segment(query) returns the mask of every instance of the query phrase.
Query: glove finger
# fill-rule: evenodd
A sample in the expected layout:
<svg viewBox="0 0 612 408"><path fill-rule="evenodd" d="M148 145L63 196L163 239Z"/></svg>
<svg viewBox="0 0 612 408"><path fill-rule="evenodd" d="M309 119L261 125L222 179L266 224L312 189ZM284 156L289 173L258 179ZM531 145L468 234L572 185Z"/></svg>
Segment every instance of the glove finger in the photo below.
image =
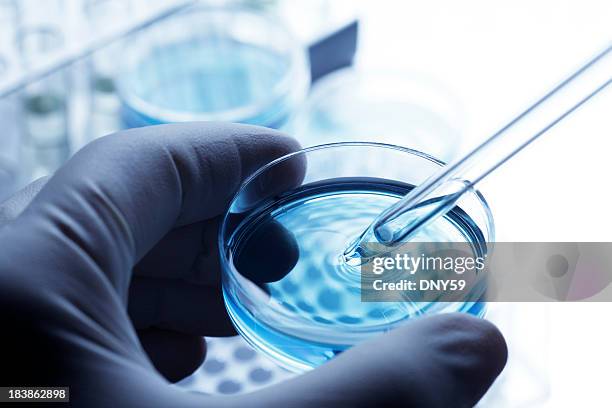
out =
<svg viewBox="0 0 612 408"><path fill-rule="evenodd" d="M213 219L194 223L173 229L160 240L134 267L134 275L155 278L180 279L187 280L191 278L197 278L199 259L206 257L211 257L217 260L213 265L214 270L215 282L220 282L218 275L217 238L215 234L218 223L218 216ZM206 283L202 276L201 283Z"/></svg>
<svg viewBox="0 0 612 408"><path fill-rule="evenodd" d="M216 239L219 221L219 217L173 230L152 249L135 267L135 273L130 286L128 310L133 323L137 328L160 327L186 333L205 335L232 335L233 331L223 303L221 292L221 277ZM299 256L299 251L294 237L278 222L263 223L266 227L257 231L236 262L236 266L245 277L249 278L267 291L265 283L278 280L293 268Z"/></svg>
<svg viewBox="0 0 612 408"><path fill-rule="evenodd" d="M156 329L137 330L138 336L143 347L155 368L170 382L177 382L191 374L203 363L206 353L206 345L205 341L201 336L189 335L166 330Z"/></svg>
<svg viewBox="0 0 612 408"><path fill-rule="evenodd" d="M363 343L343 353L324 365L303 375L253 393L233 396L208 396L186 393L180 390L155 386L154 379L119 373L132 392L127 396L135 406L165 406L241 408L245 406L256 408L281 407L304 408L359 408L382 407L425 408L472 407L478 402L504 367L507 357L507 348L504 340L497 328L487 321L463 314L448 314L420 318L386 334ZM134 400L134 395L149 395L145 405L141 400Z"/></svg>
<svg viewBox="0 0 612 408"><path fill-rule="evenodd" d="M306 374L253 393L233 396L211 396L186 392L176 387L169 387L147 369L121 358L106 359L106 354L96 354L95 358L104 358L105 365L97 364L92 367L103 367L95 394L75 392L74 400L83 406L110 406L119 403L123 406L144 407L165 407L169 406L242 408L246 406L255 408L280 407L305 408L315 407L326 408L412 407L425 408L472 407L478 402L502 370L507 358L506 344L498 330L490 322L462 314L448 314L420 318L400 328L361 344L345 352L326 364ZM111 377L103 376L104 372L113 372Z"/></svg>
<svg viewBox="0 0 612 408"><path fill-rule="evenodd" d="M507 357L507 349L504 339L495 326L484 320L462 314L447 314L418 319L400 328L350 349L326 364L304 375L246 396L237 396L230 406L238 407L248 402L250 407L290 406L295 408L306 407L418 407L422 408L473 407L484 394L504 367Z"/></svg>
<svg viewBox="0 0 612 408"><path fill-rule="evenodd" d="M135 275L156 278L173 278L200 285L210 285L219 287L221 283L220 263L218 245L218 230L223 217L219 216L211 219L172 230L134 267ZM259 284L276 281L284 277L295 265L299 256L299 249L293 235L277 221L261 222L265 227L257 229L247 245L241 251L241 256L235 259L236 266L242 275Z"/></svg>
<svg viewBox="0 0 612 408"><path fill-rule="evenodd" d="M134 277L130 289L128 312L136 329L157 328L170 330L182 333L203 336L230 336L236 334L225 308L223 298L220 287L196 285L179 280L169 279L158 279L142 277Z"/></svg>
<svg viewBox="0 0 612 408"><path fill-rule="evenodd" d="M209 123L184 123L135 129L96 140L81 150L51 178L23 215L26 223L54 225L99 267L122 296L126 295L129 282L128 271L171 229L217 216L221 214L242 181L259 167L277 157L295 150L300 146L294 140L270 129L244 125ZM300 182L303 172L303 164L293 160L291 168L285 167L278 180L290 180ZM274 183L267 183L266 188L273 189Z"/></svg>
<svg viewBox="0 0 612 408"><path fill-rule="evenodd" d="M12 296L8 304L28 311L30 329L43 345L52 348L46 369L36 374L43 384L70 384L76 391L70 396L78 406L169 406L202 403L201 399L171 387L155 372L144 354L125 310L133 266L171 229L220 215L242 180L262 165L299 147L295 141L273 130L243 125L204 123L190 123L136 129L96 140L81 150L51 178L20 216L0 231L4 247L0 254L2 299ZM278 180L300 182L304 167L294 160L297 165L285 170ZM34 360L25 365L33 379ZM13 335L14 345L22 334ZM213 317L212 306L206 307Z"/></svg>

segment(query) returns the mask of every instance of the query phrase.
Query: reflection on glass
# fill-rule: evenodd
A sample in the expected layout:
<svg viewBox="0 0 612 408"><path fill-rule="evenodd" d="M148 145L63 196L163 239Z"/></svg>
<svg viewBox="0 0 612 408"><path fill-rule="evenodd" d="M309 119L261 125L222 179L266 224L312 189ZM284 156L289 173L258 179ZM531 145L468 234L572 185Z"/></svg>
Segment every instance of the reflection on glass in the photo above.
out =
<svg viewBox="0 0 612 408"><path fill-rule="evenodd" d="M68 134L67 99L68 82L65 71L59 71L25 87L21 92L25 139L24 144L24 151L32 179L51 173L61 165L67 158L69 153ZM62 46L63 40L61 34L57 29L46 26L22 28L18 37L22 62L25 69L37 66L47 57Z"/></svg>
<svg viewBox="0 0 612 408"><path fill-rule="evenodd" d="M329 145L304 150L263 167L243 186L231 203L221 229L223 292L229 313L238 330L248 342L267 354L282 366L295 371L303 371L319 365L357 343L392 329L424 314L462 312L483 316L486 305L481 301L487 282L472 285L474 292L463 300L442 302L423 300L363 302L361 272L341 259L344 250L380 212L395 202L439 168L442 163L423 153L395 146L366 143ZM457 207L410 240L424 246L429 242L464 243L474 258L486 256L487 243L493 239L493 221L487 204L479 193L473 191L463 197Z"/></svg>
<svg viewBox="0 0 612 408"><path fill-rule="evenodd" d="M120 94L123 100L122 117L125 127L133 127L172 122L203 120L216 120L247 123L279 128L286 122L306 93L309 77L304 49L296 42L281 22L271 16L250 11L201 8L182 13L146 31L130 42L123 56L126 62L119 83Z"/></svg>

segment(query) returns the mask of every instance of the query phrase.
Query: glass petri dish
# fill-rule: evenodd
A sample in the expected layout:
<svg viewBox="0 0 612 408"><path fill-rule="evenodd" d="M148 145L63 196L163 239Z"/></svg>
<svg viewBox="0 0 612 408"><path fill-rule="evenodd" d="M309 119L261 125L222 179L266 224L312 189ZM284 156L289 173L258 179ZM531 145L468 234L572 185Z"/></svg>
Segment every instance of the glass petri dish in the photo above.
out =
<svg viewBox="0 0 612 408"><path fill-rule="evenodd" d="M296 115L291 126L293 132L304 147L327 143L350 141L373 141L409 147L429 154L446 161L455 158L460 150L465 117L460 102L446 86L431 78L413 73L390 71L370 71L357 68L347 68L328 75L315 83L306 101Z"/></svg>
<svg viewBox="0 0 612 408"><path fill-rule="evenodd" d="M121 117L125 128L165 123L191 121L222 121L246 123L278 128L285 123L305 96L311 81L305 51L282 22L270 15L242 9L195 7L145 30L127 43L123 53L124 62L118 80L118 92L122 101Z"/></svg>
<svg viewBox="0 0 612 408"><path fill-rule="evenodd" d="M259 170L244 183L232 201L221 226L219 239L223 279L223 292L228 312L238 331L248 343L271 357L280 365L292 371L300 372L322 364L344 350L375 335L383 333L421 315L431 313L464 312L482 316L485 310L485 302L431 302L416 309L407 307L405 302L361 302L360 272L342 262L340 256L353 239L359 235L381 211L396 201L438 169L443 163L421 152L393 145L354 142L330 144L308 148L273 161ZM471 191L462 197L457 207L417 235L412 241L467 243L476 256L486 256L487 242L492 241L494 233L493 220L487 203L479 192ZM482 299L485 293L478 293L470 299Z"/></svg>

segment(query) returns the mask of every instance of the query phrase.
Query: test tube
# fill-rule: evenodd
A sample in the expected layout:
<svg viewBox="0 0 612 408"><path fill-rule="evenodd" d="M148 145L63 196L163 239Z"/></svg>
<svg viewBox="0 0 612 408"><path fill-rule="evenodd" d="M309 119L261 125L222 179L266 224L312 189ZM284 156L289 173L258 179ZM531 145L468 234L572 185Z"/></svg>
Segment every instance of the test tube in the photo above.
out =
<svg viewBox="0 0 612 408"><path fill-rule="evenodd" d="M18 188L20 183L18 162L19 154L19 129L15 121L18 109L18 103L12 95L0 96L0 121L3 125L3 130L0 136L0 202ZM9 77L14 64L14 36L18 21L18 10L17 3L13 0L0 0L0 83Z"/></svg>
<svg viewBox="0 0 612 408"><path fill-rule="evenodd" d="M117 95L115 82L117 73L117 59L120 55L122 42L114 42L93 53L88 62L91 116L85 136L85 142L118 130L122 127L119 118L120 100ZM127 22L133 10L131 2L120 0L85 0L83 11L87 19L88 27L91 32L87 35L94 36L109 31Z"/></svg>
<svg viewBox="0 0 612 408"><path fill-rule="evenodd" d="M3 125L2 133L0 136L0 202L18 189L23 181L22 173L19 166L20 150L20 131L18 123L15 119L19 114L19 102L14 94L0 98L0 121Z"/></svg>
<svg viewBox="0 0 612 408"><path fill-rule="evenodd" d="M24 149L25 161L32 179L51 173L67 159L69 154L67 98L69 85L66 71L62 70L50 74L23 88L20 93L23 116ZM65 44L60 22L63 2L59 1L45 2L44 6L36 1L37 5L27 1L23 4L23 19L17 34L17 39L23 70L29 70L39 65L56 52Z"/></svg>
<svg viewBox="0 0 612 408"><path fill-rule="evenodd" d="M4 74L8 65L8 59L14 48L14 35L18 20L18 7L15 0L0 0L0 76Z"/></svg>
<svg viewBox="0 0 612 408"><path fill-rule="evenodd" d="M15 30L18 24L18 7L15 0L0 0L0 85L9 79L11 69L13 68L12 60L14 60L15 49L14 45L15 41Z"/></svg>

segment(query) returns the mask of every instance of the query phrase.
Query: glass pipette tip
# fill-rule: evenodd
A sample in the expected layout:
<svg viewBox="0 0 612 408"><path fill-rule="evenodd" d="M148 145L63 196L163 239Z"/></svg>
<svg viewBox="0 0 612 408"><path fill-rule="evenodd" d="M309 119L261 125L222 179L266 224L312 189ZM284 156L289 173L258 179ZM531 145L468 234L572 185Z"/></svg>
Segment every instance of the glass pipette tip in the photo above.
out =
<svg viewBox="0 0 612 408"><path fill-rule="evenodd" d="M536 102L480 145L463 157L444 167L393 205L385 210L369 225L367 229L346 248L343 258L346 263L356 267L381 254L372 252L367 243L375 242L387 246L390 251L399 244L408 240L418 231L453 209L463 194L473 188L477 183L596 95L612 84L612 42L605 49L564 80Z"/></svg>

